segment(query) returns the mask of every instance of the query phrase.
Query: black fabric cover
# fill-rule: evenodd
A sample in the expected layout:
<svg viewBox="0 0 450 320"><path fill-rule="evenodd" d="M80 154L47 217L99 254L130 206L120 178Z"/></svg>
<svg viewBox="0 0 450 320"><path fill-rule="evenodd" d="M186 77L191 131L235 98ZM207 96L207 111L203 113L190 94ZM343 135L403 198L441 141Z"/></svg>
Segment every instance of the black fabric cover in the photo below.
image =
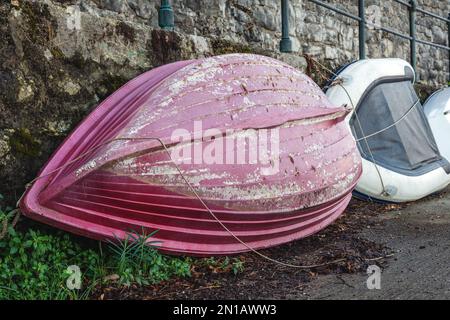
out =
<svg viewBox="0 0 450 320"><path fill-rule="evenodd" d="M398 172L417 170L432 163L442 159L440 155L429 124L419 102L411 109L418 99L413 86L409 79L404 81L388 82L381 83L375 86L364 96L356 110L358 118L354 115L351 121L352 130L357 139L369 136L392 125L407 114L407 116L394 126L375 135L364 140L359 141L358 146L363 157L373 163L372 156L377 163ZM372 155L370 153L367 144L369 145Z"/></svg>

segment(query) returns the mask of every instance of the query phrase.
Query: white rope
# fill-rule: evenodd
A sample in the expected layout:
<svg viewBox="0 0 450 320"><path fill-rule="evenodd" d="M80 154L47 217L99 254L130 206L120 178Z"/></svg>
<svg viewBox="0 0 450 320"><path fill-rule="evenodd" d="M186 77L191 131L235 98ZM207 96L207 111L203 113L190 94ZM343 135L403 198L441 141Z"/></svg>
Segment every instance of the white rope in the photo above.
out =
<svg viewBox="0 0 450 320"><path fill-rule="evenodd" d="M394 127L407 117L415 108L419 103L421 101L418 99L404 115L392 124L376 132L358 139L355 140L358 142L362 140L367 139L384 132L385 131L389 130L390 128ZM357 118L357 114L355 110L355 114Z"/></svg>
<svg viewBox="0 0 450 320"><path fill-rule="evenodd" d="M356 108L350 95L348 91L344 86L342 83L343 81L339 82L337 82L337 86L338 85L343 89L347 96L351 104L354 113L361 131L363 135L363 140L364 140L375 168L380 181L382 187L382 191L381 195L382 195L386 194L386 190L383 178L382 177L381 173L378 167L378 165L374 157L368 142L363 129L357 113ZM368 196L370 201L374 202L372 198L370 195L366 195ZM358 140L355 141L359 144Z"/></svg>

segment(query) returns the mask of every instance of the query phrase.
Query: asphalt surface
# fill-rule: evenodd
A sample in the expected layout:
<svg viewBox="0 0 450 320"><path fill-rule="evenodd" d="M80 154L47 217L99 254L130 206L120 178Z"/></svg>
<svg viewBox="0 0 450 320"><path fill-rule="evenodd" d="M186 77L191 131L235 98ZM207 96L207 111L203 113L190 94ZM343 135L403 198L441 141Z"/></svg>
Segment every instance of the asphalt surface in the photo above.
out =
<svg viewBox="0 0 450 320"><path fill-rule="evenodd" d="M380 227L372 228L367 228L361 231L361 236L378 243L384 243L393 250L393 257L389 258L386 267L381 270L380 281L380 289L369 290L367 286L368 274L323 275L319 277L303 288L302 292L294 292L287 298L296 299L439 299L450 299L450 187L445 192L408 205L406 208L382 214L374 218L381 223Z"/></svg>

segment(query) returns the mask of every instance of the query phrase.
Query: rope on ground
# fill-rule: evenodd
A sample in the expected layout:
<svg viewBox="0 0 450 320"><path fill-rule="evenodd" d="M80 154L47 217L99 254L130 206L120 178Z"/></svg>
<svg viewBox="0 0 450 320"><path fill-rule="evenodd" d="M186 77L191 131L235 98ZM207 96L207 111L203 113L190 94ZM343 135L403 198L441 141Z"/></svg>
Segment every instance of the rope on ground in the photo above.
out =
<svg viewBox="0 0 450 320"><path fill-rule="evenodd" d="M377 261L393 257L395 255L393 254L389 254L384 256L374 258L366 259L363 260L367 261Z"/></svg>

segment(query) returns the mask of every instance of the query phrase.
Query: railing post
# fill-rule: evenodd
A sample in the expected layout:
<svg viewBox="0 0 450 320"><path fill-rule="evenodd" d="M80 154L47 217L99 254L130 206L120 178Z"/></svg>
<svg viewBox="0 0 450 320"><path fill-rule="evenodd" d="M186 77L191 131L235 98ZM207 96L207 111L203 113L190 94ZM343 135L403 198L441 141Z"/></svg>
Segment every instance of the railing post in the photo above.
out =
<svg viewBox="0 0 450 320"><path fill-rule="evenodd" d="M160 28L164 29L165 30L173 30L174 26L174 13L172 8L169 2L169 0L161 0L161 5L158 14L158 21Z"/></svg>
<svg viewBox="0 0 450 320"><path fill-rule="evenodd" d="M450 14L449 12L448 17L449 22L447 22L448 26L448 47L450 47ZM449 57L449 78L448 82L449 82L448 84L450 85L450 51L448 51Z"/></svg>
<svg viewBox="0 0 450 320"><path fill-rule="evenodd" d="M280 42L280 51L283 52L292 52L292 42L289 36L289 1L287 0L281 0L281 7L282 29L282 38Z"/></svg>
<svg viewBox="0 0 450 320"><path fill-rule="evenodd" d="M359 22L359 58L361 59L365 59L366 57L366 52L365 48L366 40L366 29L365 8L365 0L359 0L358 9L360 21Z"/></svg>
<svg viewBox="0 0 450 320"><path fill-rule="evenodd" d="M411 38L410 43L410 60L414 71L416 72L417 59L416 50L416 17L417 1L415 0L410 0L410 4L411 4L409 11L410 19L410 34Z"/></svg>

